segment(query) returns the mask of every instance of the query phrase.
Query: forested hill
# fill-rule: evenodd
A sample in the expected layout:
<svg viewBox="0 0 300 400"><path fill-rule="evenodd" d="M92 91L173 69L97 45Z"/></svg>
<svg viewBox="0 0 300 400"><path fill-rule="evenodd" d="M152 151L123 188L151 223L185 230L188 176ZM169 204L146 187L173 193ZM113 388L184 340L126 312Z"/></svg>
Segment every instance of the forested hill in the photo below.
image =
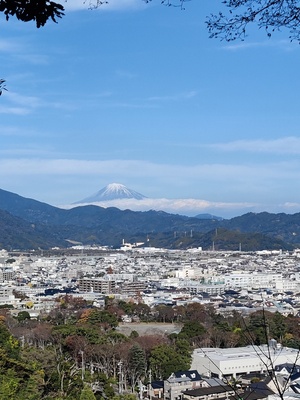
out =
<svg viewBox="0 0 300 400"><path fill-rule="evenodd" d="M158 211L136 212L129 210L122 211L116 208L103 208L91 205L87 206L77 207L67 210L56 207L6 191L0 189L0 245L4 248L16 248L20 249L37 248L47 248L55 246L65 247L69 242L80 242L84 244L97 244L113 246L120 246L123 239L129 242L145 242L149 245L168 248L180 248L201 247L205 249L213 248L221 250L238 250L241 245L243 250L251 251L265 249L290 249L300 245L300 213L292 215L285 214L251 213L227 220L213 219L200 219Z"/></svg>

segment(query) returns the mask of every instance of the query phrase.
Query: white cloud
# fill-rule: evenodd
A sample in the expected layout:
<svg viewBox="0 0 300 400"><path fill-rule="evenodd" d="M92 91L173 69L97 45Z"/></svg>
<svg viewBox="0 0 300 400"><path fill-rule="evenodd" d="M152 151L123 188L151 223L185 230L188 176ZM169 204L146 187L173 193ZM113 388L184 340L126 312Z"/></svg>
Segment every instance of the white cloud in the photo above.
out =
<svg viewBox="0 0 300 400"><path fill-rule="evenodd" d="M118 69L117 71L116 69L116 75L121 78L129 79L133 79L133 78L137 77L137 75L129 71L123 70Z"/></svg>
<svg viewBox="0 0 300 400"><path fill-rule="evenodd" d="M11 91L7 91L3 96L3 101L7 105L0 105L0 114L26 115L30 114L30 113L40 105L40 101L37 97L20 95L16 93Z"/></svg>
<svg viewBox="0 0 300 400"><path fill-rule="evenodd" d="M20 129L20 127L12 126L2 126L0 134L0 136L24 136L35 136L38 134L34 132L33 131L29 130ZM7 151L7 149L2 149L0 152L2 151L2 153Z"/></svg>
<svg viewBox="0 0 300 400"><path fill-rule="evenodd" d="M237 212L237 210L252 210L259 205L252 203L211 202L206 200L194 199L165 199L167 198L157 199L147 198L142 200L128 199L123 199L93 203L91 204L106 208L109 207L115 207L123 210L128 209L136 211L145 211L150 210L163 211L171 213L176 213L186 215L195 215L199 213L209 213L213 212L218 213L224 213ZM79 205L73 205L61 206L64 208L71 208ZM87 204L80 204L81 206Z"/></svg>
<svg viewBox="0 0 300 400"><path fill-rule="evenodd" d="M24 61L29 64L36 65L48 65L49 63L49 56L44 54L36 54L28 52L29 53L18 54L18 58L24 62Z"/></svg>
<svg viewBox="0 0 300 400"><path fill-rule="evenodd" d="M177 101L190 99L196 96L198 91L192 90L191 91L180 93L172 95L160 96L153 96L148 98L147 100L152 101Z"/></svg>
<svg viewBox="0 0 300 400"><path fill-rule="evenodd" d="M247 165L239 164L225 164L219 163L190 165L166 164L157 163L141 160L127 160L117 159L100 161L98 160L84 160L60 158L45 159L39 158L17 158L13 159L5 158L0 159L0 175L2 170L12 175L15 174L32 175L47 175L100 176L110 180L109 178L115 176L122 178L129 177L152 178L171 182L190 181L223 182L227 180L228 184L235 182L239 184L242 182L249 182L249 179L260 181L266 179L288 178L293 179L300 179L300 161L295 160L293 161L273 163L262 165L251 164Z"/></svg>
<svg viewBox="0 0 300 400"><path fill-rule="evenodd" d="M38 54L34 48L33 50L32 44L26 40L22 36L17 39L0 39L0 53L8 53L11 59L16 59L19 61L25 62L32 65L47 65L49 62L49 56L40 52ZM21 76L26 74L18 74Z"/></svg>
<svg viewBox="0 0 300 400"><path fill-rule="evenodd" d="M253 140L241 140L229 142L219 143L205 145L203 146L222 151L233 152L250 152L261 153L284 154L300 154L300 137L289 136L276 139L266 140L261 139Z"/></svg>
<svg viewBox="0 0 300 400"><path fill-rule="evenodd" d="M292 202L294 203L288 202L287 202L283 204L284 207L289 208L295 208L295 207L299 209L300 209L300 203Z"/></svg>
<svg viewBox="0 0 300 400"><path fill-rule="evenodd" d="M65 102L50 102L48 101L46 102L40 98L35 96L28 96L19 94L19 93L8 90L3 94L3 98L1 100L0 110L0 114L8 114L23 115L27 115L42 107L53 108L57 108L69 111L70 110L74 110L75 106L72 105Z"/></svg>
<svg viewBox="0 0 300 400"><path fill-rule="evenodd" d="M116 181L124 183L151 198L134 203L130 200L124 200L107 204L102 203L101 206L113 206L124 209L128 208L141 211L152 209L187 215L195 215L199 213L209 213L225 217L229 217L251 211L256 212L262 211L277 212L296 212L300 209L297 204L291 202L297 197L297 188L286 191L285 185L290 188L291 182L297 182L300 178L300 161L294 161L261 166L253 164L249 165L202 164L190 166L182 165L157 164L141 160L119 160L95 161L69 159L29 158L30 151L25 158L0 158L0 181L14 192L19 192L19 188L23 186L27 196L43 200L52 204L65 204L79 200L98 190L106 184ZM37 148L35 153L44 158L46 149L41 151ZM153 195L153 190L161 188L158 195ZM167 194L174 199L161 198ZM103 182L100 186L93 186L96 182ZM30 182L30 190L26 186L26 182ZM286 203L282 203L283 192ZM224 198L222 201L211 200ZM15 156L19 152L15 148ZM24 154L31 149L25 149ZM172 190L175 195L169 195ZM234 202L230 199L240 199ZM204 196L210 200L203 200ZM191 196L201 197L196 199Z"/></svg>
<svg viewBox="0 0 300 400"><path fill-rule="evenodd" d="M0 52L3 52L15 54L16 52L25 51L22 49L22 45L18 42L14 40L8 39L0 39Z"/></svg>
<svg viewBox="0 0 300 400"><path fill-rule="evenodd" d="M97 191L106 184L115 181L124 183L147 196L153 198L167 195L174 199L148 199L137 204L140 210L153 209L160 209L168 212L189 215L206 212L228 217L251 211L279 211L296 212L298 208L282 204L282 194L285 193L285 200L289 201L295 198L297 189L286 191L285 186L290 187L291 182L300 181L300 165L295 162L261 167L254 165L245 166L241 165L224 165L220 164L189 166L156 164L138 160L120 160L94 161L63 159L32 159L28 158L10 159L2 157L0 161L0 181L14 192L20 192L15 188L24 186L25 182L30 182L30 190L23 188L28 197L33 197L54 204L67 204L81 199ZM112 204L117 207L132 208L132 204ZM45 149L40 152L41 158ZM204 196L210 200L202 200ZM276 208L274 204L281 205Z"/></svg>
<svg viewBox="0 0 300 400"><path fill-rule="evenodd" d="M258 42L253 42L245 41L227 44L223 46L222 45L222 49L230 51L235 51L251 49L251 48L256 49L256 48L275 47L285 51L291 51L296 49L298 44L296 42L292 42L288 40L275 40L274 38L271 40L266 40Z"/></svg>
<svg viewBox="0 0 300 400"><path fill-rule="evenodd" d="M6 107L0 106L0 114L4 114L21 115L27 115L31 112L30 111L29 109L24 107L25 108L19 107Z"/></svg>
<svg viewBox="0 0 300 400"><path fill-rule="evenodd" d="M39 106L41 102L37 97L31 96L27 96L21 95L17 93L10 91L9 91L5 93L5 95L10 102L23 106L25 106L28 108L35 108Z"/></svg>
<svg viewBox="0 0 300 400"><path fill-rule="evenodd" d="M156 105L152 104L135 103L125 102L114 102L104 105L107 107L127 108L134 109L152 109L157 107Z"/></svg>

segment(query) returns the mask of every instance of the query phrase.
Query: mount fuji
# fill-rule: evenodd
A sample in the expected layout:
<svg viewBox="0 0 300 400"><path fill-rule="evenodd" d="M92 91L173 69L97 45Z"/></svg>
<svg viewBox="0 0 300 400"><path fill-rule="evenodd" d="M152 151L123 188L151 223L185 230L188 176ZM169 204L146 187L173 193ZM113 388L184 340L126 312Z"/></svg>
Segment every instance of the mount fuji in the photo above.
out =
<svg viewBox="0 0 300 400"><path fill-rule="evenodd" d="M117 183L111 183L106 186L96 193L88 197L74 203L73 204L87 203L91 203L116 200L127 199L142 200L147 198L143 195L133 190L126 187L125 185Z"/></svg>
<svg viewBox="0 0 300 400"><path fill-rule="evenodd" d="M119 183L111 183L92 195L84 198L71 204L61 205L60 207L64 209L71 209L75 207L90 205L97 206L103 208L117 208L121 210L142 211L140 212L153 210L193 217L196 215L199 219L208 218L213 220L227 218L215 217L220 213L227 215L231 218L231 210L234 209L234 214L241 214L247 212L255 212L255 206L251 203L224 203L210 202L205 200L182 197L178 199L158 198L147 197L142 194Z"/></svg>

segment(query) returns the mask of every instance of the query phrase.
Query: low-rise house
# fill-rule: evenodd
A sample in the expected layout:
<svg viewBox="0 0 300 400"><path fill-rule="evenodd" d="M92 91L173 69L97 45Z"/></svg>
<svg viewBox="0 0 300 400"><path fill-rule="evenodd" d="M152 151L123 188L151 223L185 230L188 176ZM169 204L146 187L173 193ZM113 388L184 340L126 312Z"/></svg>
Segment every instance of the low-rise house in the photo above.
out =
<svg viewBox="0 0 300 400"><path fill-rule="evenodd" d="M262 384L249 385L246 389L236 389L231 386L227 385L222 385L213 387L205 388L200 388L192 390L188 390L183 393L182 399L189 400L216 400L214 399L223 400L227 399L236 400L246 399L249 400L259 400L268 399L269 396L275 394L267 386L262 383Z"/></svg>
<svg viewBox="0 0 300 400"><path fill-rule="evenodd" d="M149 384L149 395L150 399L163 399L164 397L164 381L160 380L161 381L154 381Z"/></svg>
<svg viewBox="0 0 300 400"><path fill-rule="evenodd" d="M156 399L173 400L182 399L182 393L186 390L191 389L195 389L201 387L203 383L207 385L203 380L200 375L196 370L189 370L185 371L179 371L171 374L169 378L163 381L153 381L149 386L149 395L150 399Z"/></svg>
<svg viewBox="0 0 300 400"><path fill-rule="evenodd" d="M168 379L164 381L164 398L167 400L175 400L179 399L183 392L188 389L195 389L201 387L202 383L202 379L199 373L195 370L190 370L188 371L181 371L173 373Z"/></svg>
<svg viewBox="0 0 300 400"><path fill-rule="evenodd" d="M194 389L187 390L183 392L183 398L189 400L202 400L223 399L228 398L235 395L235 390L230 386L223 384L225 385L210 387L205 387Z"/></svg>

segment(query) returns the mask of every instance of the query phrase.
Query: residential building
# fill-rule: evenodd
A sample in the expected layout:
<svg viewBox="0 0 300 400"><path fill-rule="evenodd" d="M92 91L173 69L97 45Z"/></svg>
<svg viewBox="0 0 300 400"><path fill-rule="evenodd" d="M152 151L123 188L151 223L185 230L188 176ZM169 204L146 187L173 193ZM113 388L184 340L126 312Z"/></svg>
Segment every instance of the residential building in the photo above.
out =
<svg viewBox="0 0 300 400"><path fill-rule="evenodd" d="M78 283L79 291L82 292L92 292L104 294L110 294L114 293L115 289L115 281L102 279L103 278L81 278L83 279L79 279Z"/></svg>

